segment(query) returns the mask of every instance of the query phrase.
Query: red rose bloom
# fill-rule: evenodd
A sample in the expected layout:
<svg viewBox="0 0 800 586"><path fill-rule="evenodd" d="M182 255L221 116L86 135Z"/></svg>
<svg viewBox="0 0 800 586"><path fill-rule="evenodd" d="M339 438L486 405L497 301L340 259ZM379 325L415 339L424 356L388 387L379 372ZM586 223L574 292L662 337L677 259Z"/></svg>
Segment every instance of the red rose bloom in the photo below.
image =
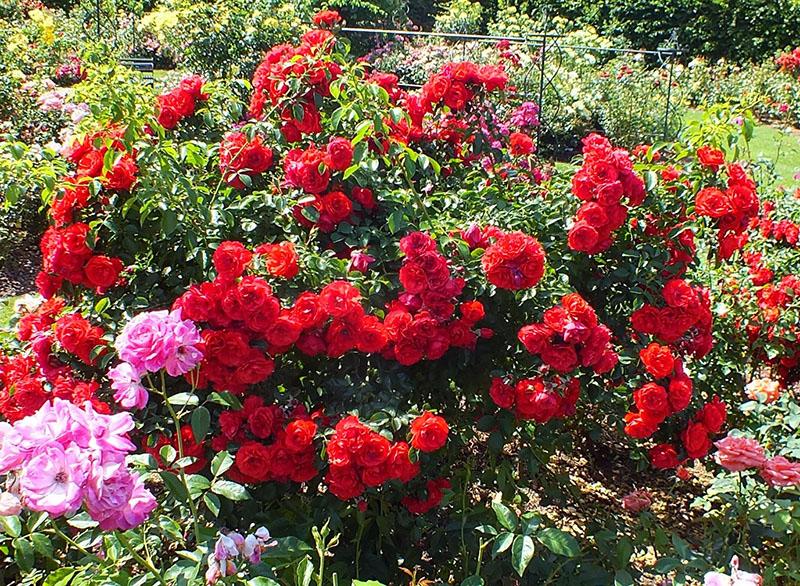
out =
<svg viewBox="0 0 800 586"><path fill-rule="evenodd" d="M531 137L521 132L512 132L509 137L509 153L513 156L522 156L531 154L535 151L535 147Z"/></svg>
<svg viewBox="0 0 800 586"><path fill-rule="evenodd" d="M675 364L675 360L669 348L670 347L660 345L656 343L652 343L640 351L640 357L647 371L656 378L664 378L672 374Z"/></svg>
<svg viewBox="0 0 800 586"><path fill-rule="evenodd" d="M415 448L423 452L432 452L437 450L445 445L449 431L449 427L444 419L427 411L412 421L410 428L412 437L411 445Z"/></svg>
<svg viewBox="0 0 800 586"><path fill-rule="evenodd" d="M505 383L503 379L495 376L492 380L489 392L491 398L497 406L506 409L513 407L515 400L515 390L513 386Z"/></svg>
<svg viewBox="0 0 800 586"><path fill-rule="evenodd" d="M669 469L676 468L680 463L676 450L671 444L660 444L653 447L649 450L649 454L651 465L657 469Z"/></svg>
<svg viewBox="0 0 800 586"><path fill-rule="evenodd" d="M654 383L647 383L634 392L634 401L639 411L645 413L648 420L654 422L661 422L669 415L671 410L666 389L663 387Z"/></svg>
<svg viewBox="0 0 800 586"><path fill-rule="evenodd" d="M330 28L341 21L342 19L340 15L337 11L329 10L321 10L312 16L312 22L317 26L325 26Z"/></svg>
<svg viewBox="0 0 800 586"><path fill-rule="evenodd" d="M294 244L288 241L284 241L276 244L262 244L255 248L254 253L264 256L266 269L271 275L288 279L294 278L299 272L298 260L299 258L295 250Z"/></svg>
<svg viewBox="0 0 800 586"><path fill-rule="evenodd" d="M121 260L117 258L112 258L101 255L91 257L84 267L84 272L89 285L98 290L102 291L111 287L116 283L123 268Z"/></svg>
<svg viewBox="0 0 800 586"><path fill-rule="evenodd" d="M225 241L220 244L213 254L213 262L218 276L224 279L234 279L241 276L252 258L252 253L245 248L240 242L232 241Z"/></svg>
<svg viewBox="0 0 800 586"><path fill-rule="evenodd" d="M269 478L272 459L270 451L267 447L260 443L256 442L247 442L238 449L235 458L235 467L245 476L252 479L256 482L263 482Z"/></svg>
<svg viewBox="0 0 800 586"><path fill-rule="evenodd" d="M333 137L329 142L327 146L327 154L331 169L338 171L344 171L351 165L354 153L352 143L348 139L340 137Z"/></svg>
<svg viewBox="0 0 800 586"><path fill-rule="evenodd" d="M317 424L310 420L298 419L289 423L285 430L284 443L290 451L297 453L307 450L312 447L315 434L317 430Z"/></svg>
<svg viewBox="0 0 800 586"><path fill-rule="evenodd" d="M702 146L697 151L697 156L699 161L702 166L709 168L715 171L721 167L724 163L724 154L721 150L708 146Z"/></svg>
<svg viewBox="0 0 800 586"><path fill-rule="evenodd" d="M545 255L544 250L538 240L521 232L512 232L499 235L494 243L485 252L482 259L482 266L488 281L500 288L515 290L530 288L536 285L544 274Z"/></svg>
<svg viewBox="0 0 800 586"><path fill-rule="evenodd" d="M711 447L711 441L709 437L709 429L701 422L691 422L681 435L682 442L689 458L702 458L707 454Z"/></svg>

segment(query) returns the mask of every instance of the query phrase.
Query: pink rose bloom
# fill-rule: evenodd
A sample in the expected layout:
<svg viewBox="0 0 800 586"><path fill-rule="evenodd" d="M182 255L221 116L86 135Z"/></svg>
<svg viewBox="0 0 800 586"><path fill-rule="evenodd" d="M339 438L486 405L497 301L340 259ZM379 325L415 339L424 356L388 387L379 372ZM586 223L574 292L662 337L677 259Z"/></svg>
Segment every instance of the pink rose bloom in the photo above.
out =
<svg viewBox="0 0 800 586"><path fill-rule="evenodd" d="M753 468L761 468L764 464L766 460L763 449L757 441L752 439L741 437L728 436L714 444L719 450L714 456L718 464L730 471L741 471Z"/></svg>
<svg viewBox="0 0 800 586"><path fill-rule="evenodd" d="M25 467L20 478L20 490L25 500L26 506L32 510L49 512L51 515L58 516L76 511L80 505L83 497L82 487L87 477L89 462L81 453L80 449L75 444L65 449L59 444L54 442L41 448Z"/></svg>
<svg viewBox="0 0 800 586"><path fill-rule="evenodd" d="M776 456L766 461L761 471L761 476L766 482L772 486L791 486L800 485L800 463L791 461L782 456Z"/></svg>
<svg viewBox="0 0 800 586"><path fill-rule="evenodd" d="M20 501L18 497L10 492L2 492L0 495L0 516L12 516L19 515L22 509Z"/></svg>
<svg viewBox="0 0 800 586"><path fill-rule="evenodd" d="M745 572L738 569L739 565L738 557L734 556L731 561L732 570L730 576L719 572L709 572L704 577L704 586L759 586L763 583L763 579L757 574Z"/></svg>
<svg viewBox="0 0 800 586"><path fill-rule="evenodd" d="M111 382L111 388L115 391L114 400L125 409L142 409L147 405L149 398L149 394L141 382L141 374L130 363L124 362L109 370L108 377Z"/></svg>
<svg viewBox="0 0 800 586"><path fill-rule="evenodd" d="M353 250L350 255L350 262L348 266L348 272L356 271L362 273L366 273L370 264L376 260L374 257L364 252L357 250Z"/></svg>
<svg viewBox="0 0 800 586"><path fill-rule="evenodd" d="M202 360L202 354L196 346L201 342L200 334L193 322L181 319L180 309L169 312L165 310L145 312L134 317L123 329L114 344L121 359L129 363L138 372L157 372L165 368L171 376L178 376L190 371Z"/></svg>
<svg viewBox="0 0 800 586"><path fill-rule="evenodd" d="M635 490L622 498L622 505L624 509L634 513L638 513L649 508L652 504L652 496L647 490Z"/></svg>
<svg viewBox="0 0 800 586"><path fill-rule="evenodd" d="M130 472L123 462L109 465L95 467L88 483L86 494L86 507L92 518L99 522L99 527L104 530L125 530L130 529L142 523L157 505L156 501L150 492L145 489L140 477Z"/></svg>

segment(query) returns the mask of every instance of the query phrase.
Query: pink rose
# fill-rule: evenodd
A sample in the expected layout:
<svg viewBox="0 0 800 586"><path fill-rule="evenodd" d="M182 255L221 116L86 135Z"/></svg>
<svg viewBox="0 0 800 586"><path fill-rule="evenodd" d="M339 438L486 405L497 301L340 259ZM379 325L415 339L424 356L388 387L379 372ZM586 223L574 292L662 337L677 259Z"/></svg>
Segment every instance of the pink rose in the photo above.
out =
<svg viewBox="0 0 800 586"><path fill-rule="evenodd" d="M717 463L730 471L740 471L752 468L762 468L766 460L763 449L757 441L749 438L728 436L715 444L718 450L715 456Z"/></svg>
<svg viewBox="0 0 800 586"><path fill-rule="evenodd" d="M766 461L761 471L761 476L766 482L772 486L794 486L800 484L800 463L790 461L782 456L776 456Z"/></svg>
<svg viewBox="0 0 800 586"><path fill-rule="evenodd" d="M649 508L652 504L652 496L647 490L636 490L623 497L622 501L622 505L624 509L633 513L638 513Z"/></svg>

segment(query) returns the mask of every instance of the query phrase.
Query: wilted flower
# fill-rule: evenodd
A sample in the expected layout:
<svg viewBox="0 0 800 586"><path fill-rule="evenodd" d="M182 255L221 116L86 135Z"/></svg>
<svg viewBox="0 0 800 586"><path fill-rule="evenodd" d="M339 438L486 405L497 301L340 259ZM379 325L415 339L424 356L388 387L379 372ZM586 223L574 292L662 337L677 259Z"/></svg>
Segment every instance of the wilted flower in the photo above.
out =
<svg viewBox="0 0 800 586"><path fill-rule="evenodd" d="M710 572L705 575L704 580L704 586L759 586L764 582L760 575L739 570L739 561L737 556L734 556L731 561L732 573L728 575L718 572Z"/></svg>

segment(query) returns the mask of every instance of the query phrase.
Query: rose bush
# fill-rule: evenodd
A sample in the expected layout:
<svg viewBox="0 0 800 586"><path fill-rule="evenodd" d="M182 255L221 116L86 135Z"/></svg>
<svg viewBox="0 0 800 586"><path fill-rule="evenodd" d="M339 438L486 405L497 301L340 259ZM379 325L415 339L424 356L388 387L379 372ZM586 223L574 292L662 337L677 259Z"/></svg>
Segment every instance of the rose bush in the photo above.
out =
<svg viewBox="0 0 800 586"><path fill-rule="evenodd" d="M578 169L551 168L538 160L527 128L531 106L512 107L514 91L503 63L447 62L416 91L400 89L397 77L349 58L334 14L326 14L296 42L268 50L249 85L190 77L157 96L113 88L114 70L89 66L81 95L101 84L81 132L62 152L69 170L48 202L51 225L42 240L43 263L37 284L46 301L19 319L16 338L0 360L0 458L9 481L0 497L3 525L20 574L47 573L51 581L140 584L325 584L364 578L396 583L410 567L439 582L497 583L515 571L524 581L631 583L644 572L699 576L731 559L730 543L708 543L708 562L677 535L655 541L661 560L652 567L634 566L632 537L593 526L576 536L543 509L562 500L569 482L549 469L560 456L624 445L647 474L683 478L718 445L720 465L743 459L741 450L728 458L726 434L748 377L740 365L768 361L787 385L797 379L795 279L785 264L761 267L797 250L773 253L773 226L785 220L784 201L763 205L755 167L737 162L732 140L678 143L625 151L596 133L585 137ZM793 460L777 452L757 465L762 490L780 490L799 478ZM51 426L17 458L19 439L54 410L65 410L78 421L64 433ZM116 418L124 435L108 463L102 449L114 437L101 417ZM40 492L56 485L51 505L41 505ZM641 497L626 507L647 516ZM30 480L33 460L47 472Z"/></svg>

